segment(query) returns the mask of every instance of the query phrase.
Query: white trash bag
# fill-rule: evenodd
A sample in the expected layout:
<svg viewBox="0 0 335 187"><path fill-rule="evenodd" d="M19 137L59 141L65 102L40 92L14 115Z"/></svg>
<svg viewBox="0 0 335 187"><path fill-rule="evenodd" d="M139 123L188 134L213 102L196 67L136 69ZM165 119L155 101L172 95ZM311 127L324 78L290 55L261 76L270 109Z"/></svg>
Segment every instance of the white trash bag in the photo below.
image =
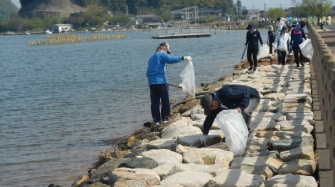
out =
<svg viewBox="0 0 335 187"><path fill-rule="evenodd" d="M310 60L312 59L313 53L313 47L311 41L311 39L306 39L308 40L304 40L299 46L300 50L301 48L301 53L302 53L304 57L308 58Z"/></svg>
<svg viewBox="0 0 335 187"><path fill-rule="evenodd" d="M234 153L234 157L235 156L243 155L245 152L248 135L248 130L244 119L241 113L240 113L235 109L230 109L228 110L224 110L219 113L216 118L217 121L224 133L226 141L229 147L230 151Z"/></svg>
<svg viewBox="0 0 335 187"><path fill-rule="evenodd" d="M263 44L260 48L259 46L258 56L257 54L257 59L263 58L269 56L269 46L267 44Z"/></svg>
<svg viewBox="0 0 335 187"><path fill-rule="evenodd" d="M188 94L194 97L195 97L195 76L194 69L192 61L189 61L185 67L182 71L180 75L182 79L181 87L183 92Z"/></svg>

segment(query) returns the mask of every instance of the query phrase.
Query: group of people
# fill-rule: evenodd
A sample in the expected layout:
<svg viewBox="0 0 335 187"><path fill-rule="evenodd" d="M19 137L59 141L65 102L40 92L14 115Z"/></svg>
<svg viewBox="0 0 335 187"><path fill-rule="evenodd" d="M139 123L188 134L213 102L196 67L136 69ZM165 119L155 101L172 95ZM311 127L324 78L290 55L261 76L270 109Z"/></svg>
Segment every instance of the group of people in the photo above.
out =
<svg viewBox="0 0 335 187"><path fill-rule="evenodd" d="M273 43L275 45L279 64L284 65L286 64L286 59L287 55L291 53L291 51L293 51L294 59L297 66L297 67L302 66L304 66L305 57L303 55L299 46L304 40L303 39L307 40L307 36L308 31L306 27L306 25L304 21L294 21L293 20L292 25L286 25L282 19L280 18L277 19L276 32L276 37ZM268 34L269 33L270 36L271 29L270 27Z"/></svg>
<svg viewBox="0 0 335 187"><path fill-rule="evenodd" d="M169 44L165 42L158 45L154 54L148 59L147 76L150 90L151 112L154 124L157 125L163 124L168 122L170 115L169 90L168 81L166 77L166 65L176 63L181 61L185 61L189 62L193 60L191 56L172 56ZM260 96L256 89L248 86L240 85L224 85L220 90L203 96L200 102L204 110L206 117L203 124L203 135L207 136L215 118L220 111L227 109L235 109L242 114L247 124L249 123L252 113L259 103Z"/></svg>
<svg viewBox="0 0 335 187"><path fill-rule="evenodd" d="M158 45L154 54L149 58L148 63L147 74L150 91L151 108L151 112L154 124L157 125L168 122L170 116L169 87L166 75L166 65L184 61L190 62L192 60L191 56L172 56L169 44L165 42ZM260 97L258 91L254 88L242 85L228 84L217 91L205 95L201 98L200 103L204 110L206 117L203 123L203 135L207 136L218 113L227 109L235 109L241 113L249 129L248 123L249 124L252 112L256 109L260 101ZM290 30L288 26L279 18L277 22L276 28L270 27L268 43L270 44L270 53L272 53L272 43L276 50L278 58L278 63L284 65L286 64L286 56L292 47L296 64L299 68L299 65L304 66L303 57L299 46L306 37L304 30L300 27L299 23L295 22L291 25L292 29ZM257 55L259 48L259 41L263 46L263 42L260 33L253 24L249 24L247 28L246 40L245 44L247 48L247 57L250 64L249 71L257 71Z"/></svg>
<svg viewBox="0 0 335 187"><path fill-rule="evenodd" d="M308 31L304 21L293 21L292 25L286 25L284 21L280 18L278 18L275 28L271 25L269 26L268 35L268 40L267 42L269 46L269 53L273 55L273 49L274 47L277 54L278 64L286 65L286 59L287 55L293 51L294 58L296 63L297 67L304 65L305 58L301 52L299 46L303 41L303 39L307 39L306 35ZM257 65L257 56L259 49L259 41L262 46L263 42L260 34L256 28L253 24L249 24L247 28L246 40L245 44L247 47L247 58L250 66L248 71L256 71Z"/></svg>

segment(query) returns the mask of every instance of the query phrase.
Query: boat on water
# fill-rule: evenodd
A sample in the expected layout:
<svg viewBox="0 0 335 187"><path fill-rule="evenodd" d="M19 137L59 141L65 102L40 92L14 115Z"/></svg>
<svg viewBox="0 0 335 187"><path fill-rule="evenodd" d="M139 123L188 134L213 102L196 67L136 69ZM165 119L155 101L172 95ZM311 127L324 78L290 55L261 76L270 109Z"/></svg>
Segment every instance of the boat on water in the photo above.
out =
<svg viewBox="0 0 335 187"><path fill-rule="evenodd" d="M164 28L159 27L155 29L154 28L154 33L152 37L150 38L155 39L161 39L182 38L192 38L207 37L211 36L211 33L209 27L199 27L199 22L198 7L196 6L191 6L193 7L188 7L178 10L174 11L173 10L174 14L178 15L183 18L179 23L173 27L162 27ZM193 22L192 24L189 22Z"/></svg>
<svg viewBox="0 0 335 187"><path fill-rule="evenodd" d="M7 31L7 32L3 34L5 35L16 35L16 33L11 31Z"/></svg>
<svg viewBox="0 0 335 187"><path fill-rule="evenodd" d="M211 36L210 29L208 28L201 28L195 27L197 28L167 28L155 29L153 34L152 39L163 39L182 38L194 38L205 37L209 37Z"/></svg>
<svg viewBox="0 0 335 187"><path fill-rule="evenodd" d="M48 29L45 31L45 34L52 34L53 32Z"/></svg>

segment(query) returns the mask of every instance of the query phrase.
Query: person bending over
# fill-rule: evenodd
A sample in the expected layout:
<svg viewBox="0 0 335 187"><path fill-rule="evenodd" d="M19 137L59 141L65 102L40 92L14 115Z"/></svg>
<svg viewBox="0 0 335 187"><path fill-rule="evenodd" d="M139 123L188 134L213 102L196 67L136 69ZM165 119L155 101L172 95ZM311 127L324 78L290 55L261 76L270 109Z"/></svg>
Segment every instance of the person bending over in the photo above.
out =
<svg viewBox="0 0 335 187"><path fill-rule="evenodd" d="M219 90L215 92L208 94L204 95L201 99L201 105L204 109L204 113L206 116L205 120L203 124L203 135L208 135L210 129L218 113L223 110L230 109L235 109L242 114L249 130L249 124L252 112L256 109L260 101L260 97L258 91L254 88L248 86L242 85L228 84L230 85L225 85Z"/></svg>

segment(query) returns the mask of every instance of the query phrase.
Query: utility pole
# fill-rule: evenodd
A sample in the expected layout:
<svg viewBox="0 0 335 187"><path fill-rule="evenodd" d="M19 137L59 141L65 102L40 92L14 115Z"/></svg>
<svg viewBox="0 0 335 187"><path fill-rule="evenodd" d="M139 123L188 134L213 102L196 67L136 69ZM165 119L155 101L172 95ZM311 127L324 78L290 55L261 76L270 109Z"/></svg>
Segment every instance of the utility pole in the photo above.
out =
<svg viewBox="0 0 335 187"><path fill-rule="evenodd" d="M325 2L325 0L319 0L319 2L321 5L321 13L320 18L321 22L320 25L320 29L323 29L323 23L324 25L323 20L323 2Z"/></svg>

